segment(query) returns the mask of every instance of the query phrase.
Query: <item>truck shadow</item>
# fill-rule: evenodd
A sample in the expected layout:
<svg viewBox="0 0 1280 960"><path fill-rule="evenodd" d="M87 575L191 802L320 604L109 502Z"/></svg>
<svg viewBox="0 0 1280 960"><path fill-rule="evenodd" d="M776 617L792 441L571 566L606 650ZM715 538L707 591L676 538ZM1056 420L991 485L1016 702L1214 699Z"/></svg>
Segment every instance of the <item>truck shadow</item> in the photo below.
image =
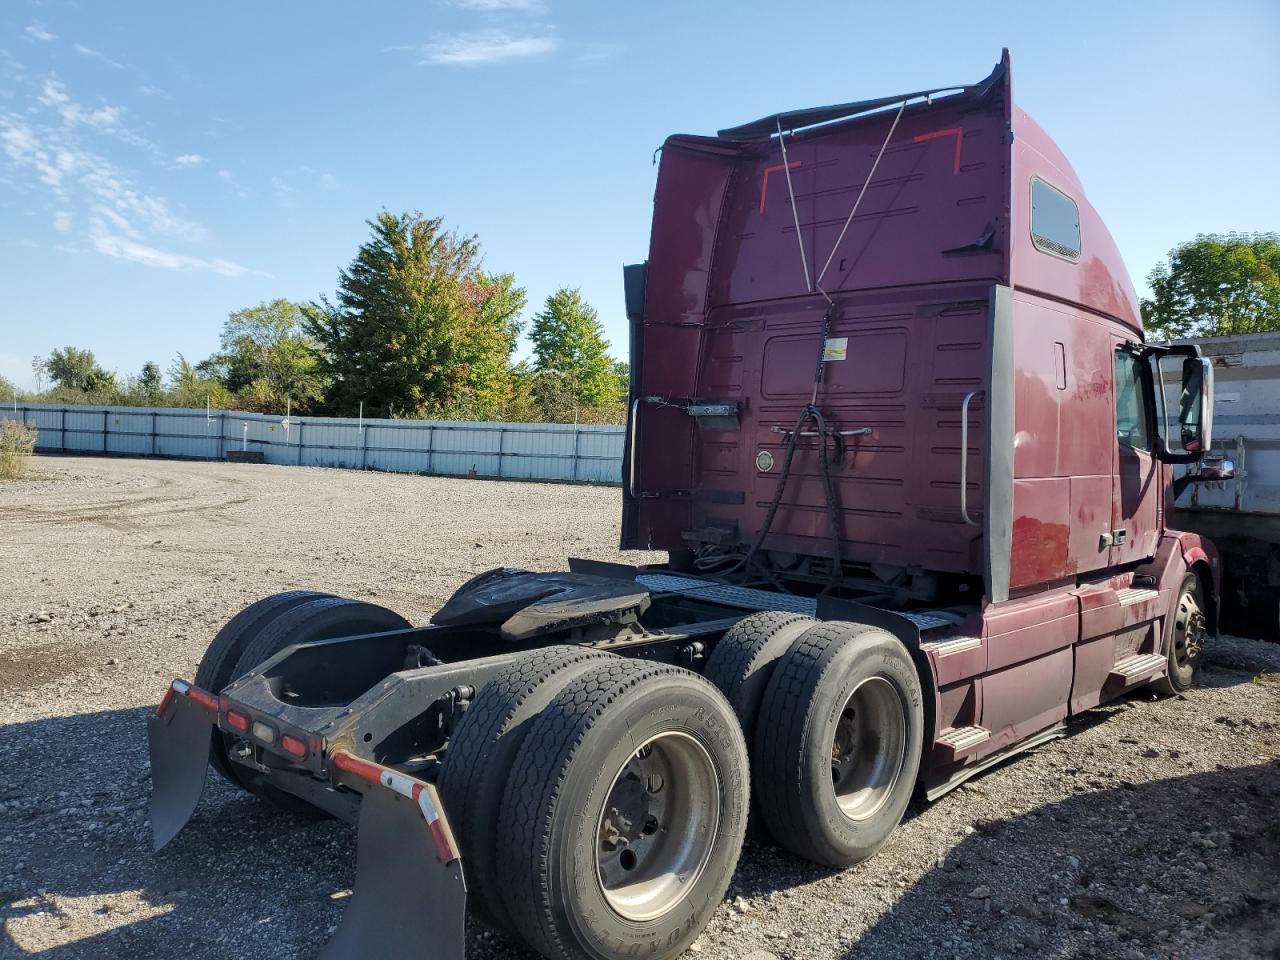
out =
<svg viewBox="0 0 1280 960"><path fill-rule="evenodd" d="M152 854L148 809L150 778L146 747L148 707L42 720L0 727L0 957L100 958L106 956L149 958L309 957L315 955L340 917L354 873L354 831L339 822L307 823L277 811L209 773L203 799L188 829L160 854Z"/></svg>
<svg viewBox="0 0 1280 960"><path fill-rule="evenodd" d="M889 956L897 958L947 956L1061 957L1234 956L1280 957L1280 825L1272 815L1280 796L1280 765L1272 762L1081 793L1014 818L982 822L849 947L844 960Z"/></svg>
<svg viewBox="0 0 1280 960"><path fill-rule="evenodd" d="M145 728L149 707L32 721L0 727L0 956L95 958L114 956L218 960L247 957L315 957L341 918L355 873L355 830L337 821L303 823L209 775L202 802L187 830L159 854L152 854L147 808L150 789ZM1280 951L1280 826L1271 815L1280 800L1280 766L1271 763L1084 792L1006 820L983 822L905 891L893 890L884 913L869 929L848 928L848 958L926 956L944 948L962 955L1045 956L1121 955L1129 945L1173 944L1187 930L1215 937L1228 924L1261 951ZM747 847L731 892L751 897L837 883L842 898L866 895L867 870L892 852L891 846L866 866L842 873L819 869L770 847ZM533 957L522 948L472 922L468 955L498 960ZM947 799L909 812L907 831L915 818L941 814L953 829L956 810ZM1071 736L1105 721L1124 704L1090 712L1070 725ZM1243 682L1238 670L1205 671L1207 687ZM1194 846L1191 830L1215 839L1211 849ZM782 949L779 957L803 960L809 954Z"/></svg>

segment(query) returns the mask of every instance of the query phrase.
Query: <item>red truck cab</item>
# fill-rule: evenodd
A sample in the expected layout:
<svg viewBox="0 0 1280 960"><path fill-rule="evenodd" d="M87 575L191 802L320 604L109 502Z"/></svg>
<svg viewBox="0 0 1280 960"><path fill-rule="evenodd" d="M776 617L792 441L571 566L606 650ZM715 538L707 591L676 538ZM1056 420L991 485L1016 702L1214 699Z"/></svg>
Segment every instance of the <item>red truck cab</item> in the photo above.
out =
<svg viewBox="0 0 1280 960"><path fill-rule="evenodd" d="M1166 527L1171 463L1194 461L1208 444L1212 375L1193 350L1145 346L1136 296L1115 243L1062 150L1014 101L1007 50L991 76L978 85L902 97L780 114L709 137L673 136L663 145L648 263L628 275L634 367L623 547L669 550L674 567L805 593L824 592L889 610L942 609L955 616L955 629L940 643L923 638L936 692L931 779L939 789L984 760L1130 688L1166 677L1179 655L1189 664L1216 603L1216 559L1210 542ZM797 414L812 403L822 426L797 427Z"/></svg>

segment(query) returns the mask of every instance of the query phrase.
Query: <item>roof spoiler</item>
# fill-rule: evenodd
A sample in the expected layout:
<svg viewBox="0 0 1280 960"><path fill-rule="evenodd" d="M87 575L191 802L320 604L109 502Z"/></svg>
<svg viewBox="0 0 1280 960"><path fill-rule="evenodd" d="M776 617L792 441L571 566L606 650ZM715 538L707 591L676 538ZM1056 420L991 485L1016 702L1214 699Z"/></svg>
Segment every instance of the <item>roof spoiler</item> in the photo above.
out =
<svg viewBox="0 0 1280 960"><path fill-rule="evenodd" d="M718 131L718 137L723 140L746 141L767 138L782 129L793 132L799 129L852 117L917 98L954 91L983 97L1006 75L1007 51L989 76L977 84L948 86L862 101L782 112L752 122Z"/></svg>

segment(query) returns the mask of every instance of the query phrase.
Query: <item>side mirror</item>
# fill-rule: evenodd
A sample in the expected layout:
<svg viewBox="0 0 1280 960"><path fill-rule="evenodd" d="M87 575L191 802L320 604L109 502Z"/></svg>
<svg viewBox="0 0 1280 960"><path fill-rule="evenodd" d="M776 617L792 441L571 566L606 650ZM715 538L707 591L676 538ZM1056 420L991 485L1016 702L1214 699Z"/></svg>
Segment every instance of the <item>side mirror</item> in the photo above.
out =
<svg viewBox="0 0 1280 960"><path fill-rule="evenodd" d="M1196 346L1175 346L1166 348L1154 348L1151 356L1157 399L1157 431L1159 438L1156 451L1160 460L1170 463L1198 463L1210 448L1212 440L1213 398L1214 371L1210 361L1201 357Z"/></svg>
<svg viewBox="0 0 1280 960"><path fill-rule="evenodd" d="M1193 484L1230 480L1235 479L1235 462L1220 454L1210 454L1200 461L1198 468L1188 468L1187 472L1173 479L1173 494L1175 500L1182 496L1183 492Z"/></svg>
<svg viewBox="0 0 1280 960"><path fill-rule="evenodd" d="M1235 462L1226 458L1211 458L1207 457L1201 461L1199 472L1194 475L1199 482L1206 482L1235 479Z"/></svg>

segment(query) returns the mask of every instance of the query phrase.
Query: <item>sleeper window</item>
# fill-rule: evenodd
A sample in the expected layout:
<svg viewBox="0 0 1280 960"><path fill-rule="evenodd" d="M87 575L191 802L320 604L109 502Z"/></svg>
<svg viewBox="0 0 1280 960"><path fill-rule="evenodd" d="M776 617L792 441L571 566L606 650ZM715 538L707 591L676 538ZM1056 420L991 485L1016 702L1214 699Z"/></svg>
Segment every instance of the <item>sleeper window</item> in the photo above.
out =
<svg viewBox="0 0 1280 960"><path fill-rule="evenodd" d="M1031 183L1031 229L1033 242L1037 249L1072 261L1078 260L1081 252L1080 224L1077 204L1068 196L1039 178L1032 178Z"/></svg>

